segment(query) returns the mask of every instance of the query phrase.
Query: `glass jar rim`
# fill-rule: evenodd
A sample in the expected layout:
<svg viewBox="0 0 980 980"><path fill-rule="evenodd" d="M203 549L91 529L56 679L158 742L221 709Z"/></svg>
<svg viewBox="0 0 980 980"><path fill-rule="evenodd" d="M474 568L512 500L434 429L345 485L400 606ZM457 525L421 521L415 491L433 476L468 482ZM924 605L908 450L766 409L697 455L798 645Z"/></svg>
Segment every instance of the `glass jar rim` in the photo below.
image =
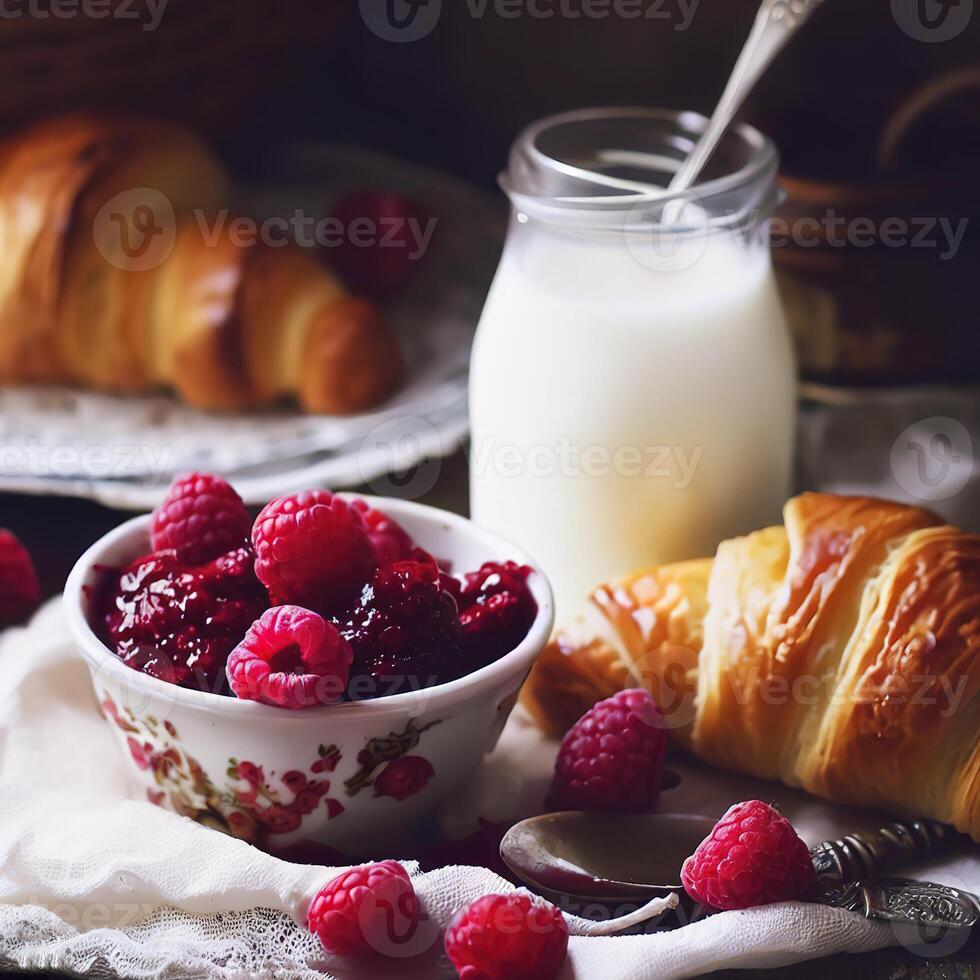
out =
<svg viewBox="0 0 980 980"><path fill-rule="evenodd" d="M732 172L697 183L685 191L675 192L649 184L648 192L640 182L618 181L624 188L632 184L629 194L617 194L561 196L537 194L521 190L515 183L512 172L516 161L546 171L600 186L607 181L596 180L594 173L550 156L538 147L541 136L559 126L605 120L646 120L671 124L679 132L696 139L708 124L708 118L694 111L634 106L630 107L598 107L574 110L545 117L527 126L514 141L507 170L499 175L499 184L519 211L543 217L549 214L556 217L574 212L629 210L647 204L666 204L672 201L704 201L714 197L733 193L767 176L773 181L778 164L779 154L772 140L754 127L739 122L730 128L723 141L741 140L748 152L747 161ZM680 166L680 160L668 162Z"/></svg>

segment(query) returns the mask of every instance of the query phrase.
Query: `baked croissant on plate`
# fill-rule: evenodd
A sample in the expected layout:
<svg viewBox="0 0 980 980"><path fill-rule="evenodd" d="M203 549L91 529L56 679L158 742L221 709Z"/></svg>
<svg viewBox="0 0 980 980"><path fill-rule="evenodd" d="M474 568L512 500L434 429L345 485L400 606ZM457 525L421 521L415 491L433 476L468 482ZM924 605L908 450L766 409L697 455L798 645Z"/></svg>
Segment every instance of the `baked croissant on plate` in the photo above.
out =
<svg viewBox="0 0 980 980"><path fill-rule="evenodd" d="M208 410L242 410L293 397L309 412L350 413L373 407L394 391L403 375L398 343L370 303L348 296L335 275L298 247L251 244L233 234L233 219L215 220L230 199L230 181L220 164L196 137L179 127L165 123L93 116L72 116L38 124L0 145L0 383L71 383L119 393L171 388L191 405Z"/></svg>
<svg viewBox="0 0 980 980"><path fill-rule="evenodd" d="M959 531L925 510L882 501L810 493L791 500L784 509L785 524L722 543L715 558L650 569L596 589L582 615L554 636L524 688L523 700L545 730L559 736L596 701L626 687L645 686L661 704L672 732L700 758L719 766L799 787L832 800L932 818L951 824L980 843L980 536Z"/></svg>

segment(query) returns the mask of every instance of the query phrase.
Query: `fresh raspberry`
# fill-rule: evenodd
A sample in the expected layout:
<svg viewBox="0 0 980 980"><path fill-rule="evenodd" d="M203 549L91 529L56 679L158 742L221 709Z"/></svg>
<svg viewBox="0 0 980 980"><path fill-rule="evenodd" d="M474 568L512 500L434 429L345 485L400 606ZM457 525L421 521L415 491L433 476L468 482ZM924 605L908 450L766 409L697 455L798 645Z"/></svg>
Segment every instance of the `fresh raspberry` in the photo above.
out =
<svg viewBox="0 0 980 980"><path fill-rule="evenodd" d="M222 684L226 658L267 604L263 589L254 574L251 548L241 547L196 568L183 562L172 549L144 556L116 575L106 592L107 597L102 619L109 643L123 662L150 675L181 686L196 687L216 693Z"/></svg>
<svg viewBox="0 0 980 980"><path fill-rule="evenodd" d="M537 605L526 583L532 569L512 563L485 563L478 572L466 574L459 597L461 627L463 635L463 647L472 671L483 666L515 648L525 637L537 614Z"/></svg>
<svg viewBox="0 0 980 980"><path fill-rule="evenodd" d="M0 628L24 621L39 605L41 598L40 587L34 566L30 556L17 537L10 530L0 529Z"/></svg>
<svg viewBox="0 0 980 980"><path fill-rule="evenodd" d="M443 584L443 578L433 558L417 548L410 559L396 562L378 569L342 631L355 652L355 673L382 679L389 685L409 677L418 685L427 686L460 676L467 671L460 650L459 621L455 599ZM372 690L372 694L395 693L387 690Z"/></svg>
<svg viewBox="0 0 980 980"><path fill-rule="evenodd" d="M547 806L554 810L588 810L641 811L650 809L659 798L667 744L667 734L662 715L647 690L637 689L624 691L597 704L582 717L565 736L558 755Z"/></svg>
<svg viewBox="0 0 980 980"><path fill-rule="evenodd" d="M346 687L352 655L349 645L336 628L316 613L300 607L285 605L266 610L250 628L242 641L228 657L226 671L230 687L237 697L293 709L299 709L332 703L341 697Z"/></svg>
<svg viewBox="0 0 980 980"><path fill-rule="evenodd" d="M360 514L364 521L368 535L374 549L376 562L380 566L408 558L415 546L413 540L401 526L386 514L371 507L363 499L354 499L350 505Z"/></svg>
<svg viewBox="0 0 980 980"><path fill-rule="evenodd" d="M250 527L249 517L241 498L225 480L213 475L194 473L174 481L166 499L152 514L151 541L154 551L175 550L181 559L190 564L200 564L241 545L247 541Z"/></svg>
<svg viewBox="0 0 980 980"><path fill-rule="evenodd" d="M307 918L308 930L317 937L328 952L340 955L372 952L397 955L398 947L412 939L422 918L419 902L410 878L401 865L394 861L386 861L352 869L336 877L318 891L311 904Z"/></svg>
<svg viewBox="0 0 980 980"><path fill-rule="evenodd" d="M343 500L327 491L309 491L272 500L260 513L252 529L252 539L256 555L255 572L266 586L273 604L297 604L326 615L348 609L371 576L375 566L373 551L362 517Z"/></svg>
<svg viewBox="0 0 980 980"><path fill-rule="evenodd" d="M445 934L445 949L461 980L549 980L557 975L565 959L568 941L568 929L562 914L555 906L522 891L508 895L489 895L476 900L456 915Z"/></svg>
<svg viewBox="0 0 980 980"><path fill-rule="evenodd" d="M773 808L760 801L748 801L732 806L682 867L681 879L687 893L700 904L719 910L734 910L805 898L816 885L816 876L809 851L790 823Z"/></svg>

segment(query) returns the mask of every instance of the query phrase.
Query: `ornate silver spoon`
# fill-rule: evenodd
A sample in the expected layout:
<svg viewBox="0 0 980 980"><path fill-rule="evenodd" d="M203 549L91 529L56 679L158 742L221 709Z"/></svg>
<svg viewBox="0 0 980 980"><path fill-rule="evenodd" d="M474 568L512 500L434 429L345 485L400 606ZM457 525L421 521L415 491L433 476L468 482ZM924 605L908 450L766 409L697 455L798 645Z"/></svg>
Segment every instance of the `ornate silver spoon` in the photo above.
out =
<svg viewBox="0 0 980 980"><path fill-rule="evenodd" d="M660 814L617 815L569 812L543 815L516 824L502 839L500 853L507 866L531 888L556 895L610 902L623 902L681 893L680 869L684 860L710 832L715 821L699 816ZM880 921L910 923L925 929L970 929L980 918L980 899L965 892L937 884L900 879L876 879L882 872L939 854L959 837L949 828L929 820L889 824L877 831L857 833L811 848L814 867L826 891L821 901Z"/></svg>
<svg viewBox="0 0 980 980"><path fill-rule="evenodd" d="M669 189L673 192L686 190L693 185L751 90L779 52L821 4L824 0L763 0L752 29L713 115L693 151L672 179Z"/></svg>

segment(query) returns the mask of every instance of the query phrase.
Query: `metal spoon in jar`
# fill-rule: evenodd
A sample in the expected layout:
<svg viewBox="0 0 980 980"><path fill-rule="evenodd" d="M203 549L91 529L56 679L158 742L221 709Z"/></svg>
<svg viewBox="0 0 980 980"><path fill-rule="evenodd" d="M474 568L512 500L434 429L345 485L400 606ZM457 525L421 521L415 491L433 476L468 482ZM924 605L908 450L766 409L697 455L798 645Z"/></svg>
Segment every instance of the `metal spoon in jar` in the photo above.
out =
<svg viewBox="0 0 980 980"><path fill-rule="evenodd" d="M624 902L683 893L679 872L684 860L711 831L715 821L700 816L667 814L616 815L596 813L570 812L543 815L516 824L503 838L499 852L510 869L532 889L561 896L609 902ZM821 902L861 913L874 920L915 925L924 929L969 929L980 920L980 900L974 895L939 884L901 879L876 879L880 872L939 854L958 838L948 827L929 821L889 824L874 833L861 832L811 848L815 870L825 889Z"/></svg>
<svg viewBox="0 0 980 980"><path fill-rule="evenodd" d="M752 29L732 72L723 94L705 130L692 152L671 180L669 190L674 193L686 190L694 184L750 92L777 55L824 0L763 0Z"/></svg>
<svg viewBox="0 0 980 980"><path fill-rule="evenodd" d="M578 166L571 162L563 161L559 164L566 175L585 182L654 199L677 194L692 188L752 89L778 54L824 0L763 0L751 30L718 104L704 131L685 160L680 163L668 187L627 179ZM607 163L630 164L633 168L659 170L664 166L664 157L638 153L634 150L608 148L598 154Z"/></svg>

